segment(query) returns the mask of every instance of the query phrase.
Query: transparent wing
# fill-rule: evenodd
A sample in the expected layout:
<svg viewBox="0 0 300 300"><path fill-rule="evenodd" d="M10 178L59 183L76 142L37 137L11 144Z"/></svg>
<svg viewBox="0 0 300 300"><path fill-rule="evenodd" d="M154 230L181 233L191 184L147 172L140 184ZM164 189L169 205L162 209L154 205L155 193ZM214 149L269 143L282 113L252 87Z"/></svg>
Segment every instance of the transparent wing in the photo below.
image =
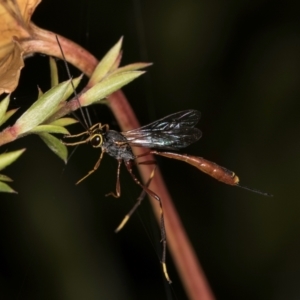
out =
<svg viewBox="0 0 300 300"><path fill-rule="evenodd" d="M140 146L150 148L157 148L175 150L186 147L200 139L201 135L202 135L200 130L194 127L198 122L200 118L200 112L193 110L186 110L165 117L142 127L126 132L122 132L122 135L126 137L131 146Z"/></svg>
<svg viewBox="0 0 300 300"><path fill-rule="evenodd" d="M186 110L184 111L178 112L167 116L151 123L149 124L133 130L127 131L126 134L143 131L156 131L165 130L178 129L182 127L194 127L198 122L200 118L201 114L199 111L193 110Z"/></svg>

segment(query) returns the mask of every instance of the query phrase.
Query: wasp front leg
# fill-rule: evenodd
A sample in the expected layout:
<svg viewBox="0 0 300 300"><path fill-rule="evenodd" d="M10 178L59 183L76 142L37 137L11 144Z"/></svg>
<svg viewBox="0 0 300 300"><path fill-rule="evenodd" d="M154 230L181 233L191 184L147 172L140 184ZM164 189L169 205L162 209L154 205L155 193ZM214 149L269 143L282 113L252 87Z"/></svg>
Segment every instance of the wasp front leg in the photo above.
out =
<svg viewBox="0 0 300 300"><path fill-rule="evenodd" d="M78 181L76 182L76 186L77 185L93 173L98 169L102 160L103 156L105 152L105 151L102 150L102 151L99 158L94 167L91 171L89 171L87 175L86 175Z"/></svg>

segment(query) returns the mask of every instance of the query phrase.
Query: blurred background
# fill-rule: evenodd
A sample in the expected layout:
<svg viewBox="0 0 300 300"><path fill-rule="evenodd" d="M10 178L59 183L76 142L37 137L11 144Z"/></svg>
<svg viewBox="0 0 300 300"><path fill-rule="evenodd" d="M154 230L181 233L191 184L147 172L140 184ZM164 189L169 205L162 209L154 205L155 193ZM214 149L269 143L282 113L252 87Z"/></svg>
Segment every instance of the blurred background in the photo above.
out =
<svg viewBox="0 0 300 300"><path fill-rule="evenodd" d="M299 253L300 205L299 201L300 133L299 111L300 107L300 1L216 1L201 0L159 1L92 1L51 0L42 2L32 17L37 26L56 32L80 44L100 59L121 36L125 36L123 48L123 64L139 61L149 61L155 63L146 74L126 87L124 91L141 123L145 124L175 112L191 108L201 111L202 116L198 126L203 133L202 139L183 152L204 157L236 172L242 184L274 194L273 198L264 197L248 191L222 184L184 163L161 158L158 162L170 192L212 289L217 299L299 299L300 262ZM100 153L87 145L79 147L66 166L50 151L37 136L30 136L2 148L1 152L27 147L27 150L17 162L3 172L14 179L13 187L19 195L0 194L0 299L167 299L169 293L178 299L187 299L169 254L167 263L173 283L171 290L167 288L161 271L160 256L159 230L147 200L122 231L117 235L113 232L141 192L123 168L121 176L122 197L118 199L106 198L105 194L115 188L117 162L107 155L96 173L76 187L75 182L87 173L94 165ZM27 108L35 99L37 84L45 91L49 88L50 78L47 56L36 55L27 60L21 75L21 83L14 95L13 105ZM119 129L113 116L105 106L98 106L90 111L94 122L108 122L112 128ZM79 125L69 128L73 134L83 131ZM67 74L62 63L59 68L64 80ZM80 73L72 67L71 72L75 76Z"/></svg>

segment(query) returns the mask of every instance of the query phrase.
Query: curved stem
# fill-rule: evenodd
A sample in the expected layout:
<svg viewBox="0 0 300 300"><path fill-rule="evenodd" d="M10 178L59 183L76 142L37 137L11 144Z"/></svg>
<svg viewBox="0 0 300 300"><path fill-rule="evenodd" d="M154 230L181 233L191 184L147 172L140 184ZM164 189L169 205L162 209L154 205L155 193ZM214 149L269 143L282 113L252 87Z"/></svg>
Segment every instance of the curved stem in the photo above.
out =
<svg viewBox="0 0 300 300"><path fill-rule="evenodd" d="M19 41L27 56L36 53L42 53L50 56L54 56L63 59L59 46L57 43L56 36L58 36L61 45L65 56L68 62L70 63L80 70L86 75L90 77L99 61L91 54L82 47L71 41L59 35L42 29L38 27L32 23L30 23L31 33L32 31L32 37L29 39Z"/></svg>
<svg viewBox="0 0 300 300"><path fill-rule="evenodd" d="M157 169L151 183L151 189L162 198L166 225L167 243L169 249L172 255L190 300L191 299L199 299L210 300L214 298L207 281L198 261L195 253L185 231L170 195L167 189L159 169ZM110 96L109 101L110 107L122 129L124 131L140 127L140 125L131 107L122 91L118 91ZM152 171L152 167L148 165L139 165L139 170L145 184L148 180ZM154 199L150 199L153 208L157 219L159 222L160 214L159 206ZM134 151L136 155L144 153L143 148L135 148ZM153 156L149 156L146 160L154 160Z"/></svg>
<svg viewBox="0 0 300 300"><path fill-rule="evenodd" d="M190 300L192 299L210 300L214 298L203 272L177 213L159 170L157 168L155 176L151 183L151 189L162 198L165 215L166 227L168 246L178 270ZM39 28L33 24L31 26L34 37L30 40L22 41L22 46L27 54L38 52L61 58L61 54L55 38L56 34ZM66 60L88 76L90 77L98 62L96 58L83 48L69 40L59 36L60 42L63 49ZM138 121L130 105L122 91L117 91L109 97L109 105L123 131L131 130L140 126ZM146 183L152 171L151 166L145 165L139 165L138 167L144 182ZM151 199L151 203L158 219L160 215L159 208L156 200ZM139 148L134 149L136 155L141 154L143 150ZM155 160L152 156L149 160Z"/></svg>

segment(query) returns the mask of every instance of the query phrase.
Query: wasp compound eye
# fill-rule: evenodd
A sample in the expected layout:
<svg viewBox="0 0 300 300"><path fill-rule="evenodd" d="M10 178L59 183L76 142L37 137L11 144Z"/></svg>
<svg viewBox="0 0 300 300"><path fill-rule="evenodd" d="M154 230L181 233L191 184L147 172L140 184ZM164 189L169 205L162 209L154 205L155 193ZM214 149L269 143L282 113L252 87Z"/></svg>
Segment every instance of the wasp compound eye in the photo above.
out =
<svg viewBox="0 0 300 300"><path fill-rule="evenodd" d="M97 134L93 136L90 141L93 147L98 148L96 147L101 147L101 146L103 142L103 140L102 135L98 134Z"/></svg>

